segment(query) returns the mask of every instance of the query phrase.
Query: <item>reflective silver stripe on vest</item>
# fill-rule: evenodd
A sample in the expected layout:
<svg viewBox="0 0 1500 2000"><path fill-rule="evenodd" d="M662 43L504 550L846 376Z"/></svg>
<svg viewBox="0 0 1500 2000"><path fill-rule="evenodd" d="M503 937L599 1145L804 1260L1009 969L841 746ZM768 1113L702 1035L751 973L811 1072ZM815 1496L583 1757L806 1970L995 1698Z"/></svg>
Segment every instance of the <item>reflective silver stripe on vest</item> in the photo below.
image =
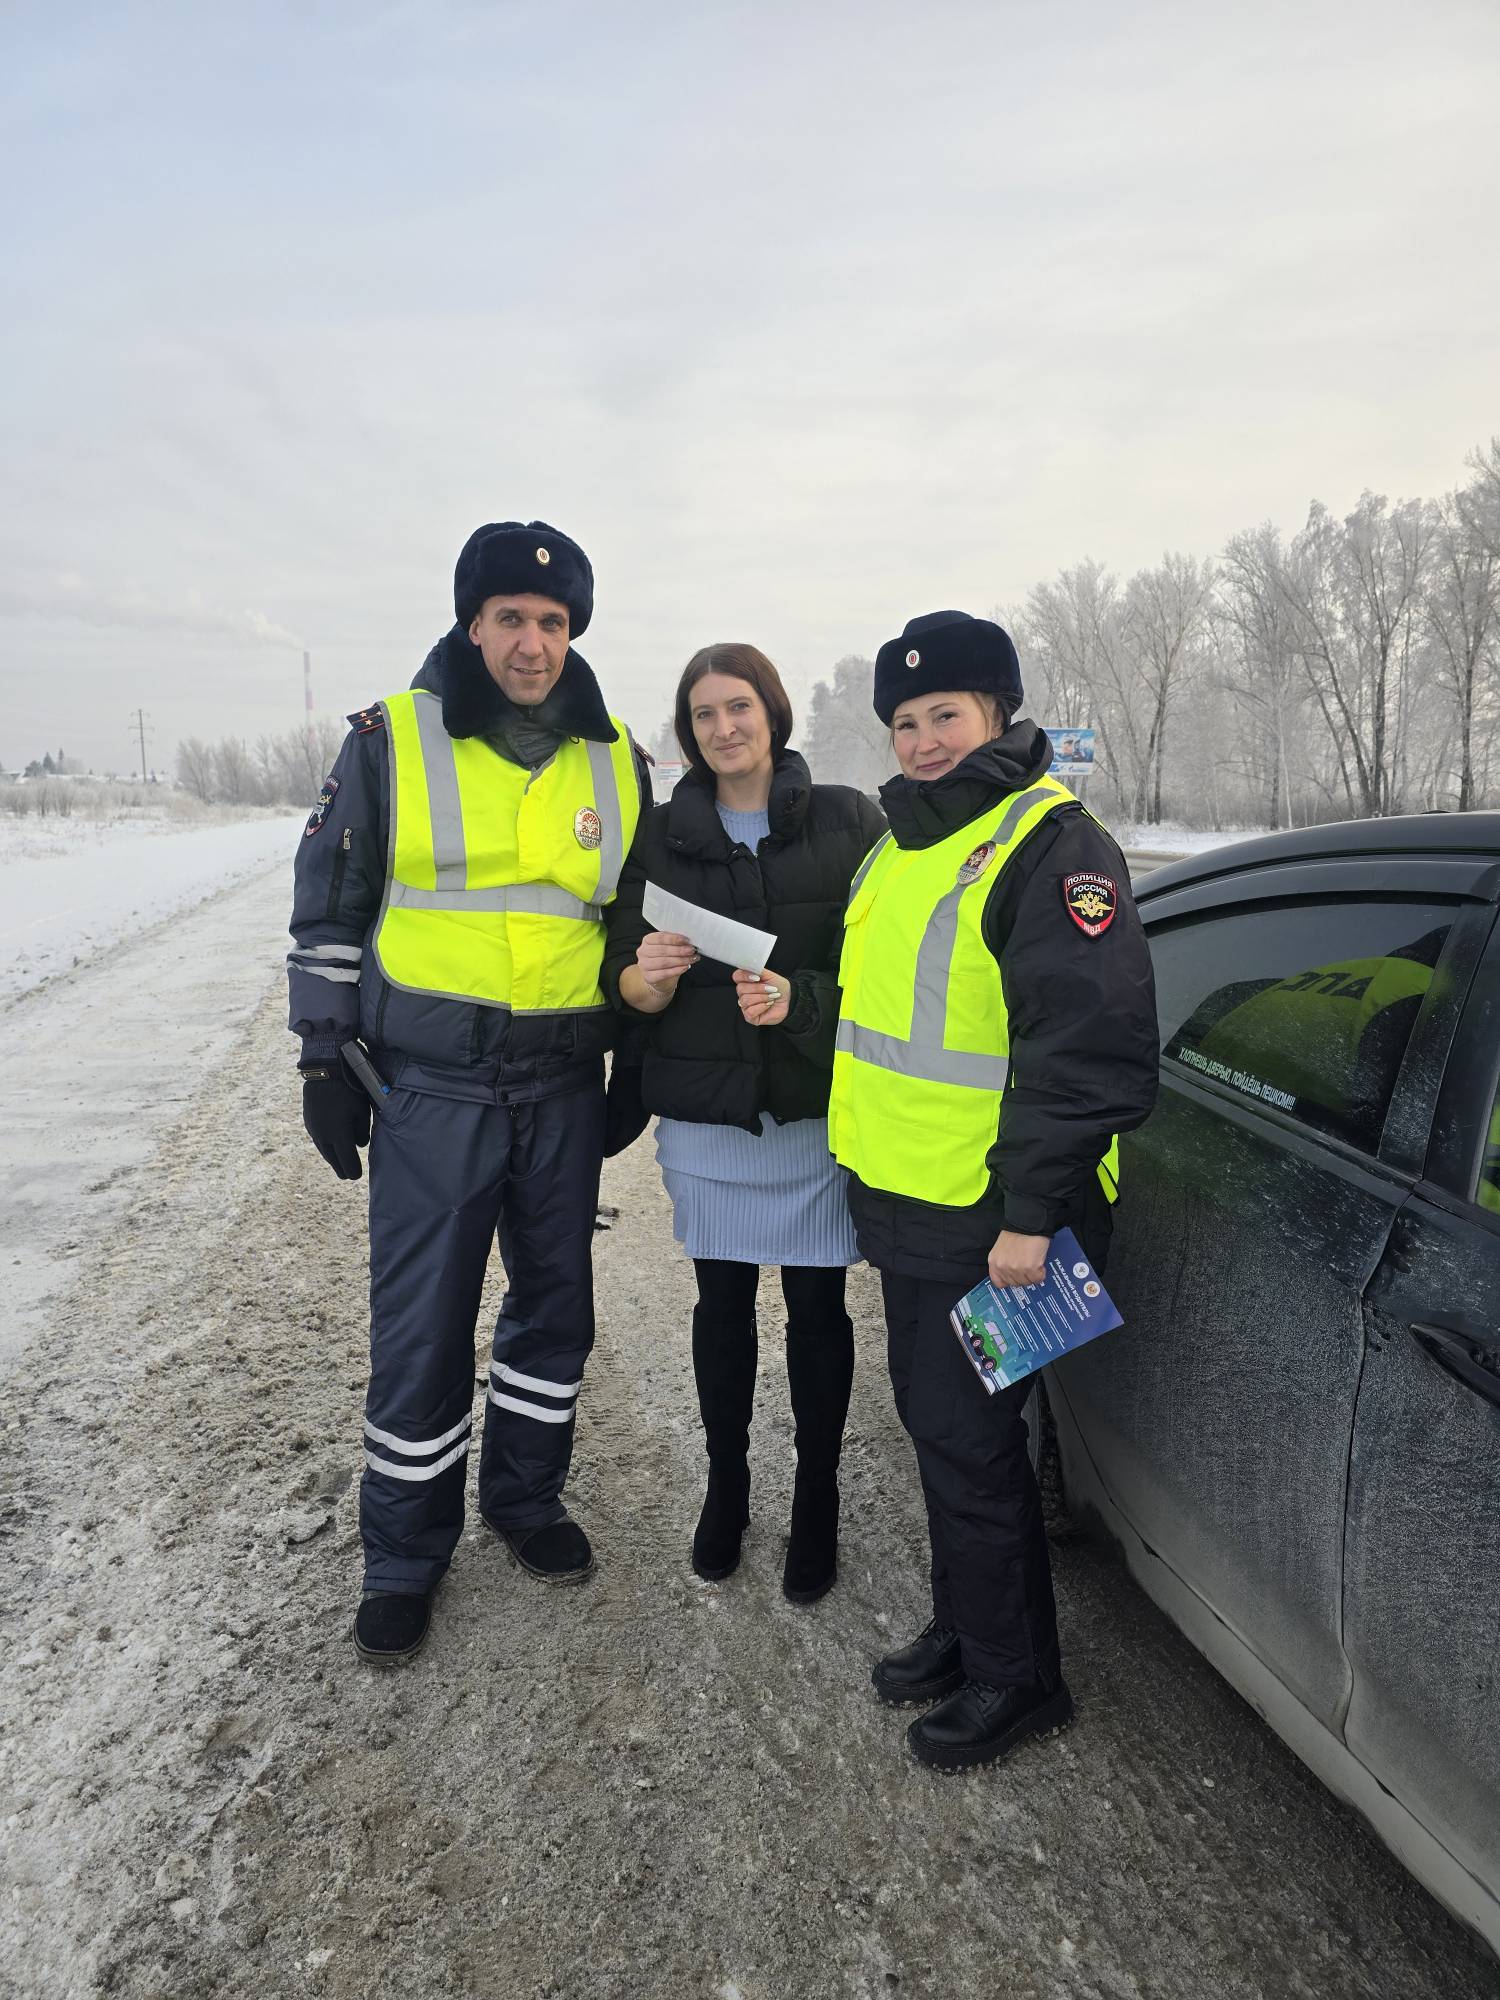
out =
<svg viewBox="0 0 1500 2000"><path fill-rule="evenodd" d="M623 865L624 847L622 810L609 744L585 738L584 742L594 788L596 808L601 824L599 902L606 902L615 892Z"/></svg>
<svg viewBox="0 0 1500 2000"><path fill-rule="evenodd" d="M861 863L852 878L847 901L851 904L855 896L873 863L892 837L891 831L887 829L879 838L869 853Z"/></svg>
<svg viewBox="0 0 1500 2000"><path fill-rule="evenodd" d="M414 694L414 708L428 793L432 844L436 868L437 890L463 890L467 879L467 864L456 760L452 740L443 726L441 699L418 689Z"/></svg>
<svg viewBox="0 0 1500 2000"><path fill-rule="evenodd" d="M601 905L583 901L550 883L519 883L480 889L418 889L393 880L389 885L389 906L429 910L490 913L506 912L555 917L597 923L604 917Z"/></svg>
<svg viewBox="0 0 1500 2000"><path fill-rule="evenodd" d="M919 1079L990 1090L1003 1090L1010 1067L1006 1058L948 1050L944 1045L951 966L958 935L960 905L971 884L957 883L941 898L928 920L915 962L912 1026L909 1040L858 1026L847 1018L838 1023L836 1047L864 1062ZM975 848L990 842L1001 848L1010 842L1023 818L1044 797L1053 795L1051 785L1034 786L1013 796L996 826ZM891 834L886 833L853 879L856 888Z"/></svg>
<svg viewBox="0 0 1500 2000"><path fill-rule="evenodd" d="M929 918L917 956L914 975L913 1042L941 1049L944 1039L951 963L958 936L960 903L971 884L957 883L942 898ZM1003 816L984 841L975 841L975 849L989 842L1003 848L1013 837L1017 827L1041 796L1050 795L1051 787L1034 787L1015 795L1008 803Z"/></svg>
<svg viewBox="0 0 1500 2000"><path fill-rule="evenodd" d="M836 1049L866 1063L920 1080L993 1091L1004 1090L1009 1066L1005 1058L943 1049L864 1028L848 1020L841 1020L837 1026Z"/></svg>

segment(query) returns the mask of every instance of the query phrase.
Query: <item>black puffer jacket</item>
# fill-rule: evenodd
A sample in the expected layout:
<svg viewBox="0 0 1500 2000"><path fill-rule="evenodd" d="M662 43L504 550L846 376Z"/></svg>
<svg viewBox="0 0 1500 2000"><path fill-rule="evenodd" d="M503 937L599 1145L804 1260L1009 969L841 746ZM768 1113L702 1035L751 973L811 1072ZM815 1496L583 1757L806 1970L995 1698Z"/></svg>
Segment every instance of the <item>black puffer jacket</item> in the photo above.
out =
<svg viewBox="0 0 1500 2000"><path fill-rule="evenodd" d="M853 873L886 824L871 800L850 787L813 785L802 756L784 749L776 760L769 802L770 833L756 854L729 839L716 812L713 775L690 770L667 801L643 816L613 904L608 907L603 982L607 994L634 1021L648 1021L642 1080L644 1103L652 1113L708 1124L731 1124L758 1132L763 1109L781 1123L826 1115L839 1001L836 974L845 905ZM780 1028L752 1028L742 1019L729 966L704 958L681 979L672 1002L661 1014L643 1017L621 1000L618 980L652 927L641 913L647 879L666 891L777 936L770 968L792 979L794 1005Z"/></svg>
<svg viewBox="0 0 1500 2000"><path fill-rule="evenodd" d="M1044 818L996 878L981 918L984 938L1000 969L1011 1037L1011 1068L994 1143L987 1152L991 1189L971 1208L942 1207L851 1182L850 1203L861 1252L879 1268L969 1285L1002 1228L1048 1236L1068 1221L1095 1247L1109 1229L1094 1170L1113 1135L1138 1127L1150 1112L1158 1086L1158 1047L1151 961L1122 856L1112 837L1080 806L1061 807ZM1052 761L1046 734L1030 721L1019 721L933 783L895 777L880 789L895 841L903 848L927 848L973 822L975 843L984 837L1003 798L1037 781ZM1092 937L1070 913L1065 886L1079 872L1108 877L1115 890L1115 915Z"/></svg>

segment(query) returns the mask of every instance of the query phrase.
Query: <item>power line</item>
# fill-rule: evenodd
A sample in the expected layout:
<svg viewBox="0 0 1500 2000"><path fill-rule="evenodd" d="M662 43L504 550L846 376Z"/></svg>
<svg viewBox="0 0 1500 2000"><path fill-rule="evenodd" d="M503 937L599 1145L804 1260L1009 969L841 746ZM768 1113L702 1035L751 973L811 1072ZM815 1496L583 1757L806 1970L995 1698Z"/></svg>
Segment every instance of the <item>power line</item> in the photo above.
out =
<svg viewBox="0 0 1500 2000"><path fill-rule="evenodd" d="M145 739L145 711L139 707L134 713L136 730L139 738L141 765L141 780L144 787L148 782Z"/></svg>

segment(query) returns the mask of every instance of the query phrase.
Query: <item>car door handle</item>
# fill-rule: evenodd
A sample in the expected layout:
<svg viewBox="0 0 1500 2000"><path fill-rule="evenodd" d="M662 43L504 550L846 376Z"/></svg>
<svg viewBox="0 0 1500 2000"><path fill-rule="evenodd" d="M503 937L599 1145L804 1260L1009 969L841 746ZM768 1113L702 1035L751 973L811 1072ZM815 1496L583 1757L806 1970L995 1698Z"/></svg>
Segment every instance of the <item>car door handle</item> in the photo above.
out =
<svg viewBox="0 0 1500 2000"><path fill-rule="evenodd" d="M1409 1329L1418 1342L1438 1365L1460 1382L1500 1408L1500 1375L1480 1344L1449 1328L1422 1323L1412 1323Z"/></svg>

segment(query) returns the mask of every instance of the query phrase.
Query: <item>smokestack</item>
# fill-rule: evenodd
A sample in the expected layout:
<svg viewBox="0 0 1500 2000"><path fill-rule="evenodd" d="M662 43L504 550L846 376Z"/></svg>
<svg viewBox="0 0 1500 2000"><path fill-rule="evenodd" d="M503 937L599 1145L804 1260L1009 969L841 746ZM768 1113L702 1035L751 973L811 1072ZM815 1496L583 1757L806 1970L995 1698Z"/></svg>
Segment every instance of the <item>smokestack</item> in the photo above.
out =
<svg viewBox="0 0 1500 2000"><path fill-rule="evenodd" d="M310 653L305 649L302 654L305 703L305 720L307 744L311 760L316 761L316 743L314 725L314 707L310 668Z"/></svg>

